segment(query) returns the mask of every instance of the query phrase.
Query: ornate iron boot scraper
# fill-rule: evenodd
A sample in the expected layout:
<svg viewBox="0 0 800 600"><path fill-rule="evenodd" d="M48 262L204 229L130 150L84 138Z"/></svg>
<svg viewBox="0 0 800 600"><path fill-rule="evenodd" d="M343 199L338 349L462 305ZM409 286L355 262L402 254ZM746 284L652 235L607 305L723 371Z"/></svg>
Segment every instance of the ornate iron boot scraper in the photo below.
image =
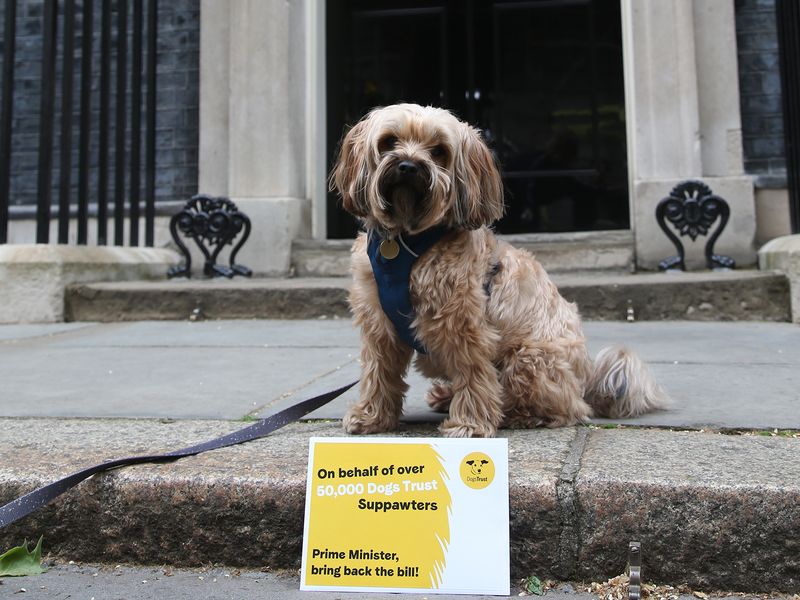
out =
<svg viewBox="0 0 800 600"><path fill-rule="evenodd" d="M194 240L205 258L203 273L208 277L224 276L230 278L239 275L250 277L253 273L248 267L235 263L235 256L248 238L251 230L251 223L247 215L239 211L235 204L227 198L204 195L196 195L189 200L182 210L173 216L170 221L170 231L173 239L185 257L185 264L169 269L168 277L184 276L191 277L191 256L187 247L180 238L179 233ZM232 245L234 240L241 232L242 236L230 253L229 266L217 265L216 261L222 249L227 245Z"/></svg>
<svg viewBox="0 0 800 600"><path fill-rule="evenodd" d="M711 226L719 217L719 223L707 241L705 248L706 265L710 269L718 268L729 269L735 268L735 262L731 257L714 254L713 247L729 220L730 210L728 203L722 198L714 194L707 185L699 181L689 180L676 185L667 197L660 201L656 209L656 217L658 224L677 249L678 255L664 259L659 264L659 270L678 269L685 271L685 250L680 240L667 226L665 220L669 221L678 231L681 236L689 236L693 241L700 235L707 235Z"/></svg>

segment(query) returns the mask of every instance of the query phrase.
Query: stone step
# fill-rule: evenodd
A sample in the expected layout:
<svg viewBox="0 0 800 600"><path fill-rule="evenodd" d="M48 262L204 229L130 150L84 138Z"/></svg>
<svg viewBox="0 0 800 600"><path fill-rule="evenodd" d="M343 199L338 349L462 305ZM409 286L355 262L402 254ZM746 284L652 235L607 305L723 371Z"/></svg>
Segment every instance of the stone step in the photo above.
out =
<svg viewBox="0 0 800 600"><path fill-rule="evenodd" d="M634 242L631 230L611 230L607 231L577 232L546 234L527 234L503 235L499 237L518 247L524 248L536 256L548 272L603 271L629 272L634 261L633 252ZM295 275L301 277L315 277L348 276L349 252L353 240L295 240L292 245L292 265Z"/></svg>
<svg viewBox="0 0 800 600"><path fill-rule="evenodd" d="M215 319L296 318L349 318L347 293L350 280L345 277L300 277L287 279L180 280L75 284L67 288L65 300L65 320L106 322L147 320L183 320L192 317ZM553 279L566 299L577 302L584 318L595 320L625 320L630 313L635 320L741 320L790 321L790 295L788 279L778 271L742 271L721 272L620 274L616 273L556 273Z"/></svg>

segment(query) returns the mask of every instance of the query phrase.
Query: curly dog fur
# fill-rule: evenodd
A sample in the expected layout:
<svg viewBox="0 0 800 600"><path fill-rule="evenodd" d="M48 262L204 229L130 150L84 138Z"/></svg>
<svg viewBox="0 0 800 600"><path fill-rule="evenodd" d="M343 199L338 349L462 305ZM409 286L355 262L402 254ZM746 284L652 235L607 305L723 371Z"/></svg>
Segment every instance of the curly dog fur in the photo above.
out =
<svg viewBox="0 0 800 600"><path fill-rule="evenodd" d="M477 130L442 109L402 104L373 110L344 135L330 184L340 194L344 208L361 220L366 231L389 239L422 232L436 226L447 226L447 233L412 266L409 295L416 315L411 326L428 353L416 355L415 368L434 381L426 399L431 407L450 414L440 427L443 436L494 436L498 427L564 426L586 421L594 414L613 417L632 416L667 406L669 400L636 355L623 348L606 348L594 362L588 355L576 304L565 301L535 257L498 239L488 227L503 214L503 184L492 155ZM408 385L403 381L414 351L401 340L382 309L367 250L367 233L360 233L352 248L350 304L362 337L360 399L345 415L344 428L351 433L378 433L397 427Z"/></svg>

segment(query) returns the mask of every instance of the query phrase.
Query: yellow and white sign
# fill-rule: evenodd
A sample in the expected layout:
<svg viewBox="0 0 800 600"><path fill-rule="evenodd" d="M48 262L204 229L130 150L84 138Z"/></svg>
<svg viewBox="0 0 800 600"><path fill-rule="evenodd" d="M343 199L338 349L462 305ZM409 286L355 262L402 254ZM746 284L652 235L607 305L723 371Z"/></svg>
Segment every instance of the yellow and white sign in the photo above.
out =
<svg viewBox="0 0 800 600"><path fill-rule="evenodd" d="M314 438L310 440L301 583L301 590L333 590L484 594L509 595L508 440L504 439Z"/></svg>

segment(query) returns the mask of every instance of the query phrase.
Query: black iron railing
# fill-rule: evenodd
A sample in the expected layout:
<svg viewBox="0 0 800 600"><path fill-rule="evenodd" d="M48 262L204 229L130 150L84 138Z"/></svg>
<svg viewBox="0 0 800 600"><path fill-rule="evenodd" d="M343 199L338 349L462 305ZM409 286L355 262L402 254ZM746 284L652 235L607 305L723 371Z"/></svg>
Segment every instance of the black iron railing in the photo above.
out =
<svg viewBox="0 0 800 600"><path fill-rule="evenodd" d="M0 243L6 243L7 239L9 208L10 178L11 138L13 107L13 81L15 57L16 17L16 1L6 0L4 14L3 63L2 71L3 83L0 111L3 112L0 116Z"/></svg>
<svg viewBox="0 0 800 600"><path fill-rule="evenodd" d="M110 243L108 232L109 200L113 198L113 244L122 246L125 236L125 219L128 218L128 244L140 245L140 221L144 204L144 245L153 246L155 207L156 50L158 13L157 0L42 0L41 87L39 116L36 209L36 243L49 243L53 206L57 207L58 243L68 243L72 214L77 222L76 237L77 244L86 244L89 237L89 217L97 218L97 244ZM18 0L5 0L0 131L0 244L8 241L10 199L12 195L11 172L14 131L15 53L17 40ZM58 135L58 185L53 183L56 131ZM80 81L77 112L75 108L75 81L78 62ZM99 7L99 32L95 31L95 7ZM76 27L80 24L80 45L76 47ZM77 148L72 133L77 121L78 127ZM77 185L73 185L72 171L77 166ZM99 36L99 55L94 53L95 41ZM93 115L93 104L96 100L98 112ZM61 100L57 111L56 98ZM112 96L112 78L115 84Z"/></svg>
<svg viewBox="0 0 800 600"><path fill-rule="evenodd" d="M786 164L790 206L792 233L800 233L800 4L795 0L777 0L776 5L777 26L780 52L780 65L782 90Z"/></svg>

